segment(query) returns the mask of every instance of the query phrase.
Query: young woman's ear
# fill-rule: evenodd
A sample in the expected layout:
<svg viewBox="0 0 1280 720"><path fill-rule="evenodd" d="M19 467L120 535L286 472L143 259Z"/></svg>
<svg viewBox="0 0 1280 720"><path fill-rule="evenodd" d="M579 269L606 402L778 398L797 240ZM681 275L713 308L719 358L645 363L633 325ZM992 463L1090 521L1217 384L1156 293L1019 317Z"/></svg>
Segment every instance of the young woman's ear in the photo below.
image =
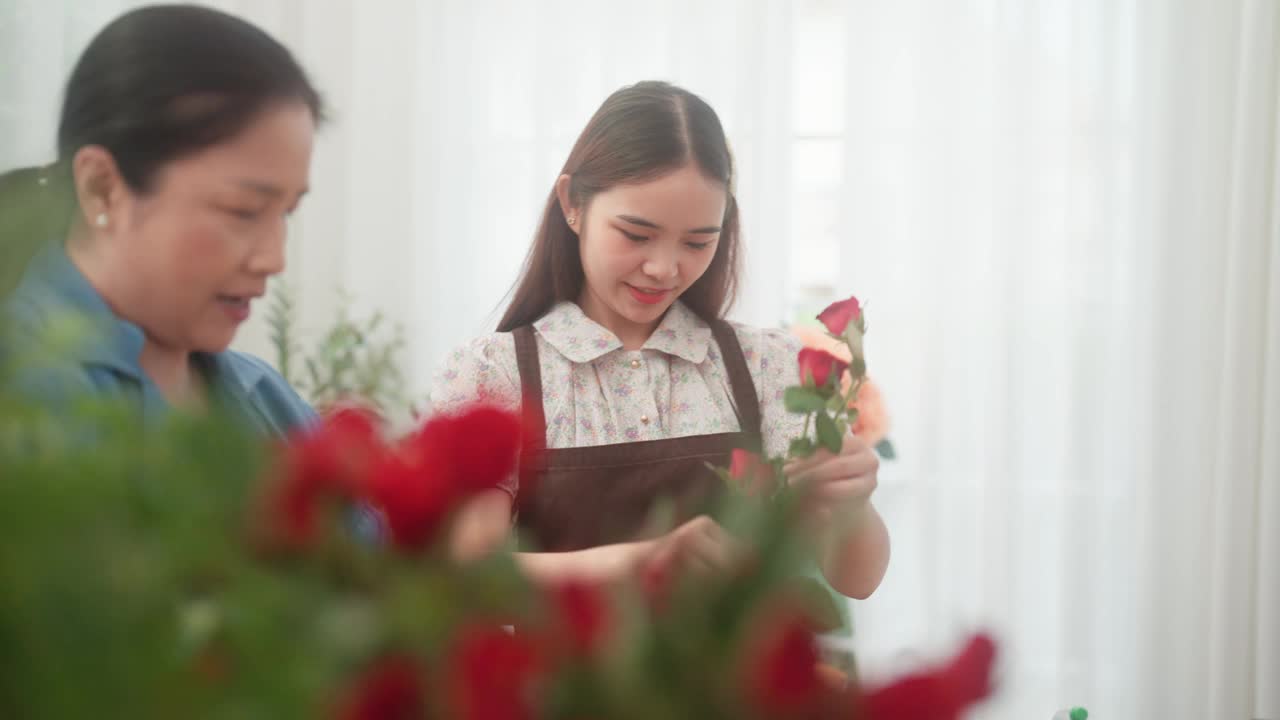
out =
<svg viewBox="0 0 1280 720"><path fill-rule="evenodd" d="M582 221L581 214L577 208L573 207L570 196L571 175L563 174L556 181L555 189L559 204L566 221L575 234L579 233Z"/></svg>

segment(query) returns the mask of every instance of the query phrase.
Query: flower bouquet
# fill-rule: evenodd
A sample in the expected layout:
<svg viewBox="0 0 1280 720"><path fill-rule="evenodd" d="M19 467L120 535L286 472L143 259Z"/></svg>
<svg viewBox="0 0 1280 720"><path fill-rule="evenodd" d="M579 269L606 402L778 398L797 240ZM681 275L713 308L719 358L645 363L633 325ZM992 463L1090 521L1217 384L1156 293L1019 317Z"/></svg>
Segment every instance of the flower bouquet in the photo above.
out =
<svg viewBox="0 0 1280 720"><path fill-rule="evenodd" d="M330 413L317 428L267 447L228 417L176 415L161 429L138 427L129 408L109 402L82 402L71 421L0 390L0 687L0 717L451 718L486 720L549 718L955 718L989 693L994 647L984 635L973 638L955 656L884 687L864 688L824 669L819 662L812 618L788 581L799 547L783 506L738 504L731 498L723 520L757 541L750 571L719 577L647 574L606 585L577 581L537 586L520 574L508 549L466 565L453 562L446 547L452 521L465 500L495 485L514 468L522 429L516 416L486 406L430 419L404 438L385 438L375 415L351 409ZM792 446L795 453L830 445L850 419L846 393L834 386L840 365L832 357L810 355L805 385L787 396L789 405L815 416L816 439Z"/></svg>

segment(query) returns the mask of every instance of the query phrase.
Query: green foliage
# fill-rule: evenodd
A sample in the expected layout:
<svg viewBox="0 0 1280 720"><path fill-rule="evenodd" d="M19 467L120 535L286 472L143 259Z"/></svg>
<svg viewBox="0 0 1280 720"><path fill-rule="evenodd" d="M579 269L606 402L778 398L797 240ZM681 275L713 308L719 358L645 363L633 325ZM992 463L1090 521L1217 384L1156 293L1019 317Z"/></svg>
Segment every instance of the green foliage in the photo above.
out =
<svg viewBox="0 0 1280 720"><path fill-rule="evenodd" d="M404 394L405 381L399 359L405 345L402 329L389 327L379 311L366 318L354 318L350 312L351 297L340 293L338 312L332 323L321 332L317 340L308 345L297 328L297 308L292 289L280 281L273 289L267 317L278 368L287 381L316 407L324 408L355 400L370 404L385 414L407 409L408 401Z"/></svg>
<svg viewBox="0 0 1280 720"><path fill-rule="evenodd" d="M828 403L817 391L801 386L792 386L785 389L784 394L784 403L787 410L793 413L813 413L823 410Z"/></svg>
<svg viewBox="0 0 1280 720"><path fill-rule="evenodd" d="M4 299L16 286L29 262L43 244L62 240L66 233L69 218L74 204L72 194L65 180L65 171L57 167L16 170L0 175L0 300Z"/></svg>
<svg viewBox="0 0 1280 720"><path fill-rule="evenodd" d="M842 434L829 414L823 409L816 413L816 427L819 443L823 448L834 454L838 454L842 446Z"/></svg>
<svg viewBox="0 0 1280 720"><path fill-rule="evenodd" d="M273 468L262 443L229 418L175 415L161 427L143 431L131 407L88 399L76 406L73 422L11 396L0 398L0 643L0 717L47 718L114 717L323 718L355 677L387 650L411 653L437 678L451 666L447 648L460 627L497 618L531 628L554 628L554 607L545 593L527 584L506 552L469 567L455 566L434 546L415 556L356 539L341 508L331 508L320 543L306 553L267 553L258 532L263 515L264 480ZM774 504L730 503L718 515L726 528L760 548L751 572L721 577L684 578L673 584L663 612L653 613L638 585L625 584L607 590L611 610L607 641L596 655L558 664L541 682L539 718L743 717L749 711L740 672L754 634L784 596L821 618L825 611L815 590L794 578L811 549L801 546L784 497ZM437 686L432 703L448 695Z"/></svg>
<svg viewBox="0 0 1280 720"><path fill-rule="evenodd" d="M784 391L784 405L789 412L805 415L805 426L801 437L792 440L785 459L808 458L819 449L824 449L836 455L842 450L844 434L857 422L858 411L852 402L866 378L866 365L858 351L861 344L852 342L848 336L830 336L834 339L838 339L848 347L853 358L848 371L851 382L847 388L841 390L839 377L831 378L825 388L815 388L804 385L789 386ZM809 435L812 424L816 437Z"/></svg>

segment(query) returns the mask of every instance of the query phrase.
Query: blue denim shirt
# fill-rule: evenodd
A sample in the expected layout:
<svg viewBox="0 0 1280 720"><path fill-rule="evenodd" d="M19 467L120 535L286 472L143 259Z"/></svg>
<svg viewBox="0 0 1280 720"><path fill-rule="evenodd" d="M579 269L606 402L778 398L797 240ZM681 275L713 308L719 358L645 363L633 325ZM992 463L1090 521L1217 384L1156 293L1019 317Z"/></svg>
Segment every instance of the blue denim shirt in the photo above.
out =
<svg viewBox="0 0 1280 720"><path fill-rule="evenodd" d="M172 411L156 384L144 373L138 361L145 340L141 328L118 317L70 259L61 243L52 243L33 259L16 290L3 306L7 330L2 356L33 359L16 374L17 391L38 401L69 409L76 399L86 396L117 396L137 404L143 422L150 426ZM279 436L315 422L316 414L274 369L257 357L234 351L193 354L193 363L206 379L211 395L262 434ZM61 348L49 345L59 323L76 327L75 340Z"/></svg>

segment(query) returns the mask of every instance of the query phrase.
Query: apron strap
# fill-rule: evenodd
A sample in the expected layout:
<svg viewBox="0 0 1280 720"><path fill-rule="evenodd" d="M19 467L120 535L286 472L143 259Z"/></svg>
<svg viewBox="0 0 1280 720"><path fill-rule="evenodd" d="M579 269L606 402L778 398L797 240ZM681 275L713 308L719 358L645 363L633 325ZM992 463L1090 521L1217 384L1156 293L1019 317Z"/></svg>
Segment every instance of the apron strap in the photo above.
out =
<svg viewBox="0 0 1280 720"><path fill-rule="evenodd" d="M714 337L720 349L727 370L742 431L751 435L763 444L762 417L757 392L746 363L745 356L735 332L730 324L723 320L717 319L709 323Z"/></svg>
<svg viewBox="0 0 1280 720"><path fill-rule="evenodd" d="M521 485L527 480L533 479L528 475L534 470L535 459L541 456L546 447L546 426L539 356L536 339L531 324L513 330L518 368L521 383L522 415L524 434L521 456Z"/></svg>

